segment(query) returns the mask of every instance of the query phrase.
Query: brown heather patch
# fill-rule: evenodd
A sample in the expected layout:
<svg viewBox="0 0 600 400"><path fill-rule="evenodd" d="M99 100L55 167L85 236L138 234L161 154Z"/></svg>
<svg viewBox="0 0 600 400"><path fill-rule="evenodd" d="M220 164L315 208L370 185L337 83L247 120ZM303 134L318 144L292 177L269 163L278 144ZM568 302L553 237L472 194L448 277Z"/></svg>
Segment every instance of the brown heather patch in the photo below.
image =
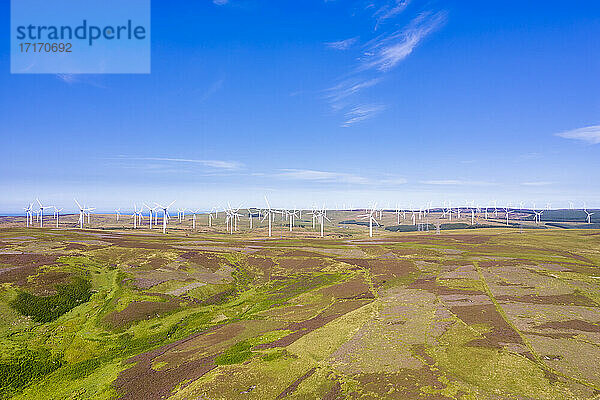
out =
<svg viewBox="0 0 600 400"><path fill-rule="evenodd" d="M398 372L393 374L373 373L360 374L354 377L360 383L363 390L372 393L389 398L406 399L445 400L450 400L451 398L438 393L425 393L421 391L422 387L426 386L435 390L442 390L446 385L438 381L439 373L432 371L427 365L419 369L403 369Z"/></svg>
<svg viewBox="0 0 600 400"><path fill-rule="evenodd" d="M29 282L23 286L35 294L40 295L48 295L56 293L56 285L69 283L72 275L71 273L60 271L54 271L50 270L43 273L35 277L34 282Z"/></svg>
<svg viewBox="0 0 600 400"><path fill-rule="evenodd" d="M160 268L173 269L167 266L172 260L170 259L159 256L157 257L153 257L149 258L147 262L141 267L144 269L156 269Z"/></svg>
<svg viewBox="0 0 600 400"><path fill-rule="evenodd" d="M503 348L503 343L509 343L524 344L520 336L502 317L493 304L485 304L481 305L477 305L450 307L451 310L456 316L469 325L484 324L490 327L490 331L483 334L483 338L472 340L468 345L475 346L498 348Z"/></svg>
<svg viewBox="0 0 600 400"><path fill-rule="evenodd" d="M258 268L259 270L266 271L270 271L277 265L271 258L267 257L261 257L252 255L246 258L246 262L249 266Z"/></svg>
<svg viewBox="0 0 600 400"><path fill-rule="evenodd" d="M314 252L303 250L297 249L293 249L295 250L286 251L280 256L284 257L323 257L321 254Z"/></svg>
<svg viewBox="0 0 600 400"><path fill-rule="evenodd" d="M216 330L222 326L215 326L206 331L191 335L187 338L180 340L151 351L137 355L124 362L128 364L135 364L130 368L121 372L113 384L124 400L146 400L163 399L169 397L175 387L186 381L194 381L216 367L214 363L215 354L183 363L174 368L166 368L156 371L151 367L154 359L168 352L175 347L184 344L189 341Z"/></svg>
<svg viewBox="0 0 600 400"><path fill-rule="evenodd" d="M179 256L189 262L189 263L199 265L208 269L213 272L217 270L223 265L228 263L226 259L220 255L214 253L189 251L184 253Z"/></svg>
<svg viewBox="0 0 600 400"><path fill-rule="evenodd" d="M256 346L256 349L266 349L280 347L285 347L293 343L303 336L321 327L343 315L359 308L371 302L371 299L355 300L339 301L335 303L316 316L305 321L292 323L285 327L284 330L289 330L294 332L270 343L263 344Z"/></svg>
<svg viewBox="0 0 600 400"><path fill-rule="evenodd" d="M337 380L336 379L333 386L323 398L323 400L338 400L343 398L342 395L341 385L339 381Z"/></svg>
<svg viewBox="0 0 600 400"><path fill-rule="evenodd" d="M159 284L171 280L168 278L135 278L134 281L134 285L139 289L148 289L154 286Z"/></svg>
<svg viewBox="0 0 600 400"><path fill-rule="evenodd" d="M75 250L86 250L90 249L89 247L83 244L77 243L67 243L64 247L63 249L66 251ZM97 248L102 248L99 246L94 246Z"/></svg>
<svg viewBox="0 0 600 400"><path fill-rule="evenodd" d="M158 241L154 242L148 240L148 237L131 237L131 235L123 236L114 236L106 237L105 240L110 241L114 245L121 247L128 248L142 248L147 249L166 250L170 250L173 248L165 242Z"/></svg>
<svg viewBox="0 0 600 400"><path fill-rule="evenodd" d="M292 383L282 392L275 398L277 399L281 399L285 397L294 392L303 381L313 375L316 370L315 366L307 372Z"/></svg>
<svg viewBox="0 0 600 400"><path fill-rule="evenodd" d="M60 255L32 254L0 254L0 265L5 265L5 268L0 268L0 283L14 283L20 286L23 286L27 284L27 277L36 273L40 266L55 264L59 256Z"/></svg>
<svg viewBox="0 0 600 400"><path fill-rule="evenodd" d="M320 270L330 264L329 260L322 258L278 258L277 260L280 268L292 271L315 270Z"/></svg>
<svg viewBox="0 0 600 400"><path fill-rule="evenodd" d="M483 294L483 292L471 289L456 289L437 284L435 277L418 278L408 286L409 288L426 290L437 295L479 295Z"/></svg>
<svg viewBox="0 0 600 400"><path fill-rule="evenodd" d="M568 330L576 330L586 332L593 332L600 333L600 325L590 323L586 321L580 320L574 319L576 320L559 321L555 321L537 325L533 328L540 329L545 329Z"/></svg>
<svg viewBox="0 0 600 400"><path fill-rule="evenodd" d="M369 270L373 277L376 284L381 284L388 280L393 278L407 276L412 272L416 272L418 271L412 261L408 260L385 260L377 259L355 258L340 259L338 260L348 264L355 265Z"/></svg>
<svg viewBox="0 0 600 400"><path fill-rule="evenodd" d="M166 302L140 301L133 301L123 310L118 312L114 311L105 316L104 320L114 328L123 328L135 322L160 316L176 309L179 307L178 303L170 301Z"/></svg>
<svg viewBox="0 0 600 400"><path fill-rule="evenodd" d="M504 295L495 296L497 300L536 304L572 305L577 306L595 307L596 305L592 300L585 296L575 293L570 294L552 295L539 296L532 294L522 296Z"/></svg>
<svg viewBox="0 0 600 400"><path fill-rule="evenodd" d="M372 298L374 297L370 290L370 287L366 284L362 278L358 277L345 282L324 288L319 291L326 296L331 296L335 298L343 299Z"/></svg>

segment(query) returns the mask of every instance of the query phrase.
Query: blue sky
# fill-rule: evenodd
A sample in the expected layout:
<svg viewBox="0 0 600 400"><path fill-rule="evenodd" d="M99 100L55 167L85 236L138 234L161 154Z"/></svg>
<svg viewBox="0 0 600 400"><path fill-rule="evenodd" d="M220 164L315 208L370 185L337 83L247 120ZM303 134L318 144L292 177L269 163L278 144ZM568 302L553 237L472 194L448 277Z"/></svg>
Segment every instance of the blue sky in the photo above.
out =
<svg viewBox="0 0 600 400"><path fill-rule="evenodd" d="M600 206L600 51L600 4L596 1L497 2L368 0L291 1L241 0L152 1L152 61L150 75L10 75L9 1L1 3L0 68L0 133L4 149L0 162L0 211L17 211L38 196L45 202L74 209L73 197L100 209L131 208L133 202L167 202L176 198L178 207L209 208L227 203L262 206L266 194L273 205L307 207L313 204L364 206L375 200L381 206L439 204L450 200L454 206L473 200L482 205L493 201L557 206L576 205Z"/></svg>

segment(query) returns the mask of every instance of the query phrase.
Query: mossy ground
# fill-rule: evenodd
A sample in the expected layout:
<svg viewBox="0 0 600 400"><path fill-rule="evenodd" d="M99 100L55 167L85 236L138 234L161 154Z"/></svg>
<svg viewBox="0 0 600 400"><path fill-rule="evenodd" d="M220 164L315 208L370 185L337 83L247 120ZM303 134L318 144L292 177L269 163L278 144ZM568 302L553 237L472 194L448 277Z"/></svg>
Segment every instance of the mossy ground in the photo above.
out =
<svg viewBox="0 0 600 400"><path fill-rule="evenodd" d="M495 228L454 230L450 233L387 233L372 240L348 230L332 239L297 238L265 240L250 234L227 236L212 233L160 235L113 231L83 231L0 228L0 384L0 397L30 399L174 398L246 399L289 398L557 399L588 399L600 394L600 236L594 230L516 230Z"/></svg>

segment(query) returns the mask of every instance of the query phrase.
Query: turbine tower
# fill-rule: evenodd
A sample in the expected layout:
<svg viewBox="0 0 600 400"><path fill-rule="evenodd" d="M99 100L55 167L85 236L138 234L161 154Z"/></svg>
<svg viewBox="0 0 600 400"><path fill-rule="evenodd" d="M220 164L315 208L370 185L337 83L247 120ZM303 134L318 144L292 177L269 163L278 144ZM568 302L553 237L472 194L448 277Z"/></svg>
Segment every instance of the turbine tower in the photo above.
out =
<svg viewBox="0 0 600 400"><path fill-rule="evenodd" d="M55 210L56 227L58 230L59 226L59 223L60 213L63 209L64 208L58 209L55 207L54 206Z"/></svg>
<svg viewBox="0 0 600 400"><path fill-rule="evenodd" d="M587 217L586 220L587 218L587 223L590 224L591 224L591 216L595 214L593 213L588 212L585 208L584 211L585 212Z"/></svg>
<svg viewBox="0 0 600 400"><path fill-rule="evenodd" d="M369 221L369 236L372 237L373 235L373 223L378 224L376 225L381 226L375 218L377 210L376 209L376 205L375 205L369 210L365 210L365 214L364 214L358 217L361 218L370 220ZM414 211L413 213L413 221L414 219Z"/></svg>
<svg viewBox="0 0 600 400"><path fill-rule="evenodd" d="M272 222L274 218L275 214L279 213L278 212L277 210L271 209L270 203L269 203L267 198L265 195L265 200L267 205L267 209L264 210L264 216L262 220L263 221L265 220L263 219L268 219L268 236L271 237L272 235Z"/></svg>
<svg viewBox="0 0 600 400"><path fill-rule="evenodd" d="M26 213L26 226L29 227L31 222L32 225L33 223L33 218L32 211L33 203L30 203L28 207L24 209Z"/></svg>
<svg viewBox="0 0 600 400"><path fill-rule="evenodd" d="M163 213L163 234L166 234L166 229L167 221L169 216L168 212L168 208L172 206L175 202L175 200L174 200L167 206L163 206L157 203L154 204L159 208L162 209Z"/></svg>
<svg viewBox="0 0 600 400"><path fill-rule="evenodd" d="M116 222L120 221L119 220L120 216L120 208L116 209L115 208Z"/></svg>
<svg viewBox="0 0 600 400"><path fill-rule="evenodd" d="M36 198L37 203L38 201L40 212L40 228L44 227L43 226L43 213L45 208L50 208L54 206L43 206L39 199Z"/></svg>
<svg viewBox="0 0 600 400"><path fill-rule="evenodd" d="M80 227L80 229L83 229L84 220L85 216L85 211L84 207L81 206L75 198L74 200L77 205L79 209L79 220L78 220Z"/></svg>
<svg viewBox="0 0 600 400"><path fill-rule="evenodd" d="M541 218L540 218L544 211L542 210L538 212L534 210L534 214L535 214L534 218L534 222L538 223L539 224L541 220Z"/></svg>

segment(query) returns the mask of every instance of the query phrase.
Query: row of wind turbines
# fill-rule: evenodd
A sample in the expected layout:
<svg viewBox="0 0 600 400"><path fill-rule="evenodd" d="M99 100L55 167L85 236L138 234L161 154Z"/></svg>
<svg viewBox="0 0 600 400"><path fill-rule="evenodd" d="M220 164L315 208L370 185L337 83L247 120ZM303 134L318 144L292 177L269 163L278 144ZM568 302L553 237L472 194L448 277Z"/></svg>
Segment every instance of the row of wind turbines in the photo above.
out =
<svg viewBox="0 0 600 400"><path fill-rule="evenodd" d="M414 208L410 206L406 208L400 208L398 204L394 212L398 226L407 219L407 213L413 225L422 224L424 220L428 228L428 214L439 213L441 218L450 221L470 217L471 226L481 217L486 220L503 218L509 227L511 214L522 213L526 210L528 214L533 213L533 223L541 224L541 215L546 211L551 209L551 205L547 204L545 209L536 209L534 204L532 209L526 209L522 202L518 208L513 207L509 204L504 207L498 207L494 201L494 206L479 207L467 201L465 206L452 207L451 202L444 202L443 207L433 207L431 203L424 207ZM262 222L267 221L268 229L268 237L272 236L274 223L277 216L281 216L282 228L286 220L290 232L293 232L294 222L302 218L302 210L294 209L273 209L265 196L266 208L248 208L246 214L248 218L249 228L253 230L254 218ZM169 205L163 205L156 203L152 206L144 203L139 207L134 203L132 216L134 229L142 228L145 216L143 211L147 211L148 225L150 229L159 225L158 219L160 213L163 234L167 232L167 225L170 218L169 210L176 201L172 201ZM34 212L40 227L44 226L44 210L53 209L53 218L58 229L60 216L63 209L52 205L45 205L37 198L38 210L33 210L34 203L30 203L24 210L26 215L26 227L33 226ZM196 229L197 215L207 215L208 228L213 226L213 219L217 219L220 211L214 207L210 212L203 212L199 209L194 210L183 208L177 208L177 219L181 224L185 219L186 212L191 215L192 229ZM364 214L357 215L360 220L368 221L369 229L369 236L373 237L373 226L379 226L385 212L390 213L389 209L377 208L376 202L372 207L364 210ZM229 204L221 211L225 216L226 231L231 234L238 231L241 218L246 216L239 212L241 207L233 208ZM320 224L320 236L324 237L325 221L332 222L327 216L327 211L324 204L322 208L313 206L312 211L307 213L311 216L313 230ZM78 227L82 230L86 222L90 224L91 214L96 208L83 206L74 198L79 211ZM586 222L590 225L593 212L589 212L584 204L583 210L586 215ZM122 215L120 209L114 209L117 223ZM571 210L574 204L570 203Z"/></svg>

